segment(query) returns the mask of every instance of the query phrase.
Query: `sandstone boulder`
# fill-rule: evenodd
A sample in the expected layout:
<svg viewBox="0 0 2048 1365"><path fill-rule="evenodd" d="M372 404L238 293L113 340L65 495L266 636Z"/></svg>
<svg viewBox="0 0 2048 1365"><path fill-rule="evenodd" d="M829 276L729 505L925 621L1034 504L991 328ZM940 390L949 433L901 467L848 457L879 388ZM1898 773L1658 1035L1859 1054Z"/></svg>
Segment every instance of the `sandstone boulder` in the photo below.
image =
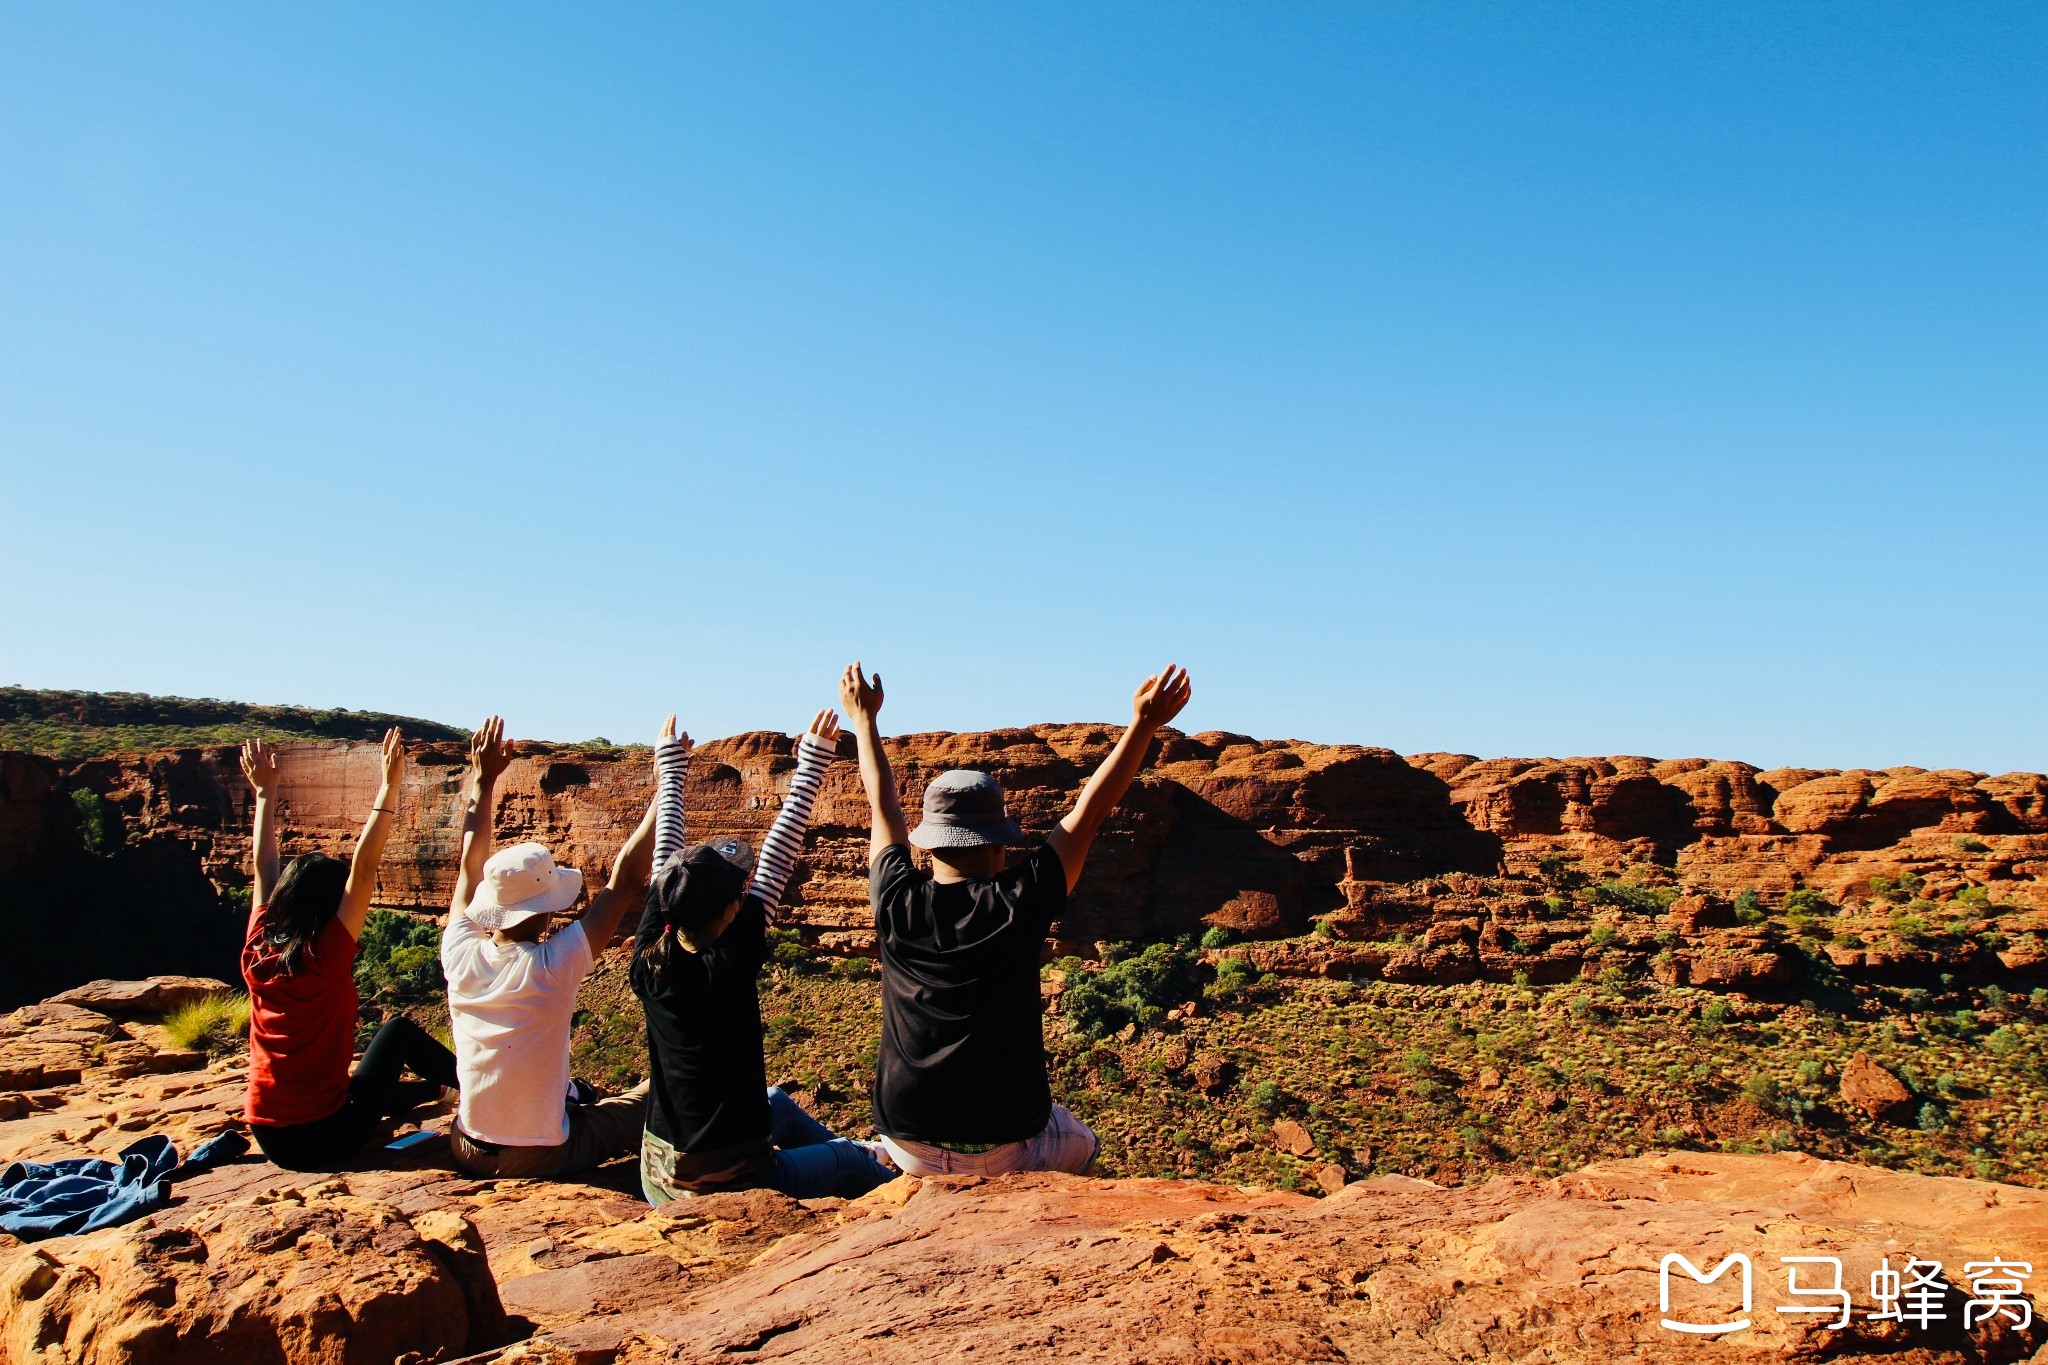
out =
<svg viewBox="0 0 2048 1365"><path fill-rule="evenodd" d="M46 1004L64 1005L116 1016L159 1016L170 1013L211 995L229 992L233 989L227 982L205 977L177 976L158 976L136 981L94 980L55 996Z"/></svg>
<svg viewBox="0 0 2048 1365"><path fill-rule="evenodd" d="M1844 1101L1875 1119L1893 1122L1903 1121L1910 1115L1912 1095L1902 1081L1870 1058L1866 1053L1858 1051L1845 1066L1839 1080L1839 1091Z"/></svg>
<svg viewBox="0 0 2048 1365"><path fill-rule="evenodd" d="M1055 1175L922 1182L902 1205L783 1239L746 1269L675 1303L632 1307L607 1322L605 1342L662 1342L661 1359L688 1362L1035 1359L1173 1362L1540 1360L1555 1364L1682 1359L1703 1352L1722 1362L1908 1357L1923 1364L2026 1360L2048 1340L2048 1324L2001 1321L1927 1337L1859 1313L1845 1330L1770 1310L1784 1298L1780 1256L1825 1252L1843 1258L1845 1285L1862 1285L1885 1254L1897 1265L1901 1246L1951 1265L2048 1244L2048 1193L1823 1162L1806 1157L1687 1153L1598 1164L1561 1179L1506 1178L1455 1189L1395 1176L1351 1182L1326 1199L1171 1181L1102 1181ZM1736 1250L1755 1263L1751 1326L1704 1342L1662 1327L1658 1266L1668 1252L1708 1269ZM1679 1283L1674 1312L1722 1322L1736 1286Z"/></svg>
<svg viewBox="0 0 2048 1365"><path fill-rule="evenodd" d="M76 1238L53 1239L17 1250L0 1265L0 1356L10 1362L103 1361L137 1365L231 1361L241 1364L387 1365L408 1352L459 1354L469 1338L468 1309L462 1287L406 1219L389 1205L340 1193L339 1188L186 1209Z"/></svg>
<svg viewBox="0 0 2048 1365"><path fill-rule="evenodd" d="M1755 992L1788 985L1795 979L1791 964L1777 951L1766 949L1693 952L1686 956L1686 977L1688 984L1709 990Z"/></svg>

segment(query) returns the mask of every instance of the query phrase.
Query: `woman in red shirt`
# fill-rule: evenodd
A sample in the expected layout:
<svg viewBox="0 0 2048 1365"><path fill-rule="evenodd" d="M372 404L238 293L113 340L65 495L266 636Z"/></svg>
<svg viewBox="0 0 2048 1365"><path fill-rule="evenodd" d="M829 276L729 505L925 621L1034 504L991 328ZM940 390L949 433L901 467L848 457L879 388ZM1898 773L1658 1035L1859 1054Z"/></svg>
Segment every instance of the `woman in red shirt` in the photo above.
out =
<svg viewBox="0 0 2048 1365"><path fill-rule="evenodd" d="M280 871L274 800L279 776L276 748L259 740L243 745L241 765L255 792L253 905L240 964L251 1003L249 1082L244 1116L260 1149L278 1165L297 1170L336 1170L353 1162L390 1117L457 1085L454 1055L410 1020L396 1015L381 1028L351 1075L359 1001L353 975L359 934L368 915L378 868L391 827L404 759L400 733L392 728L383 740L382 785L350 861L316 853L295 858ZM404 1068L424 1079L410 1083L399 1080Z"/></svg>

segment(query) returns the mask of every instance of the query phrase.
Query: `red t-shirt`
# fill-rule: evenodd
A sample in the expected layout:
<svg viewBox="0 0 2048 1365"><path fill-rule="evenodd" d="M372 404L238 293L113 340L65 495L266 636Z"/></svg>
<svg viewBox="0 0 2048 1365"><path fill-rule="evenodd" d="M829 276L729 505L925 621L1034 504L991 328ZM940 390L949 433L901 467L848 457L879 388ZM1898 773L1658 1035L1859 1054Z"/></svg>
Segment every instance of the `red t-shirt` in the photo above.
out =
<svg viewBox="0 0 2048 1365"><path fill-rule="evenodd" d="M244 1116L249 1123L277 1126L309 1123L338 1113L347 1099L359 1004L352 973L358 945L337 914L302 953L296 970L287 974L277 950L265 941L267 905L259 905L252 911L240 961L250 1000L250 1068Z"/></svg>

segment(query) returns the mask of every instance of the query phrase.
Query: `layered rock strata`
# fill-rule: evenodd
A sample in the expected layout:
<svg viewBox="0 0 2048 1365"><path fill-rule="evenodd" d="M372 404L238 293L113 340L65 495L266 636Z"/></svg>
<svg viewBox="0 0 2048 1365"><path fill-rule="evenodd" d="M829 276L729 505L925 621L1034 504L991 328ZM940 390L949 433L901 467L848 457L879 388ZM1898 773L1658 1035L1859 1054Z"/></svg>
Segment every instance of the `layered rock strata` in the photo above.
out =
<svg viewBox="0 0 2048 1365"><path fill-rule="evenodd" d="M1515 974L1550 980L1583 970L1594 919L1582 902L1556 903L1562 881L1627 876L1687 898L1658 921L1624 904L1611 917L1626 949L1673 948L1659 972L1675 982L1742 989L1784 986L1791 972L1760 928L1736 924L1729 902L1746 890L1774 905L1803 889L1850 913L1838 932L1815 936L1842 972L1884 981L1944 970L1979 976L2048 970L2048 777L1949 770L1817 771L1690 759L1495 759L1169 731L1099 841L1059 932L1069 945L1170 936L1221 924L1251 939L1284 939L1326 919L1337 939L1383 946L1321 956L1312 968L1420 980ZM250 799L229 748L61 762L0 753L0 923L22 927L85 899L119 900L141 886L162 906L245 885ZM595 882L642 810L652 782L646 753L523 744L501 787L498 837L541 840ZM1105 725L1047 725L983 733L904 735L888 742L910 808L936 772L969 766L998 774L1025 829L1041 834L1061 815L1117 733ZM866 806L853 764L829 772L800 878L785 899L795 922L826 951L866 952ZM377 896L386 906L433 911L446 900L459 839L461 746L438 742L417 749ZM282 794L286 852L346 852L377 783L377 750L370 744L286 745ZM794 769L789 736L754 732L700 745L687 793L693 835L762 835ZM119 848L91 856L72 793L97 793L120 818ZM206 961L147 964L220 974L234 937L194 912L176 946L209 934ZM1955 927L1947 936L1891 932L1909 898ZM1873 877L1912 887L1912 895L1877 896ZM126 942L103 933L94 945L103 962Z"/></svg>

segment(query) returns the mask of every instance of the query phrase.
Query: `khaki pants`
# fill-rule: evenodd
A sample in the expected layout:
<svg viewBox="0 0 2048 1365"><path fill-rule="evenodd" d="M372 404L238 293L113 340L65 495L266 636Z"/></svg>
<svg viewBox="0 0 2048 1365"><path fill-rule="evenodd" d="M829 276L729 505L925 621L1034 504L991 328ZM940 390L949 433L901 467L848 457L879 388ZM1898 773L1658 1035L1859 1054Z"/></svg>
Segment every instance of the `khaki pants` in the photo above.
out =
<svg viewBox="0 0 2048 1365"><path fill-rule="evenodd" d="M1086 1175L1093 1167L1100 1145L1095 1133L1062 1105L1054 1104L1046 1127L1033 1138L1001 1145L983 1153L965 1153L883 1135L880 1140L901 1172L912 1175L970 1175L989 1176L1026 1171L1056 1171Z"/></svg>
<svg viewBox="0 0 2048 1365"><path fill-rule="evenodd" d="M565 1142L552 1146L492 1146L477 1142L455 1125L451 1130L450 1145L457 1166L477 1176L513 1178L546 1178L592 1170L610 1158L637 1152L647 1110L650 1083L644 1082L622 1094L566 1108L571 1133Z"/></svg>

